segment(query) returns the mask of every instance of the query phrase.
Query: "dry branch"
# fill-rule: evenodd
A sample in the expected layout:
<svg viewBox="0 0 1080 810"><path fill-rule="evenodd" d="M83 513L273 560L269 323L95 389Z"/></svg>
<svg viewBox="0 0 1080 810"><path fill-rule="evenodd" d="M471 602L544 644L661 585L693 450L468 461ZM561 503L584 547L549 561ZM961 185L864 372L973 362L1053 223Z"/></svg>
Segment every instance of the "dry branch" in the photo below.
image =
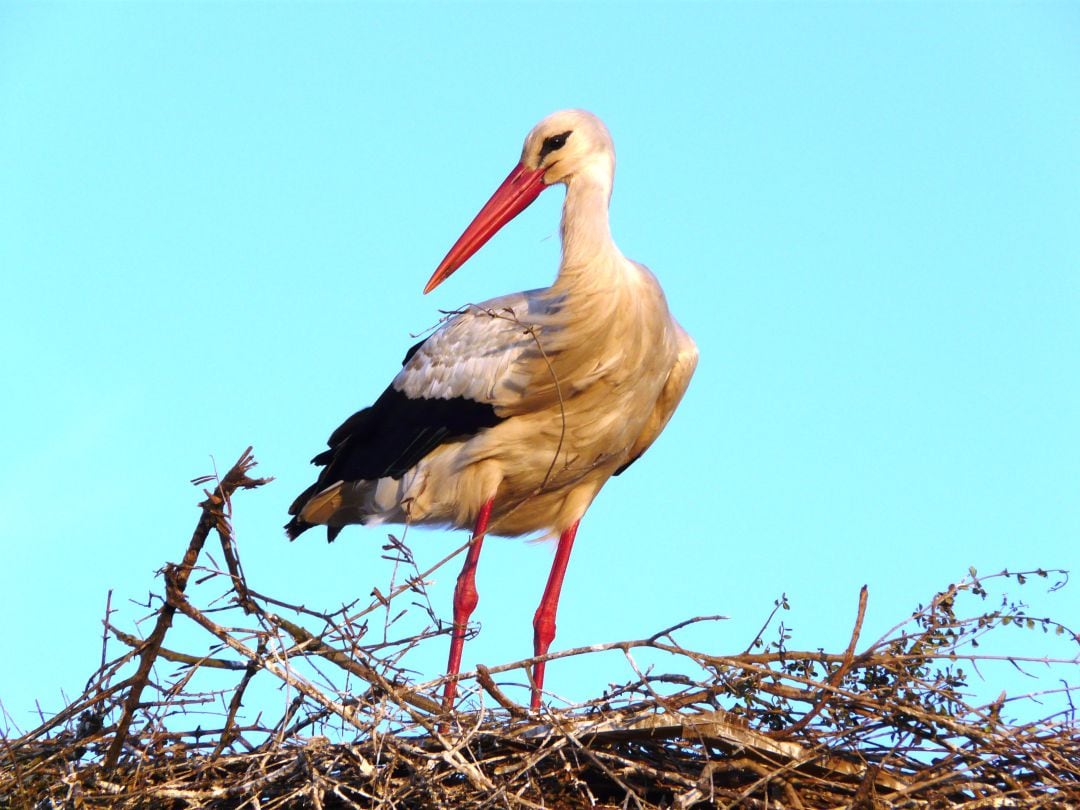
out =
<svg viewBox="0 0 1080 810"><path fill-rule="evenodd" d="M1080 642L1070 629L1006 599L993 609L962 613L960 602L986 603L992 586L1062 573L1043 571L968 577L939 593L889 633L858 651L868 594L863 588L849 643L841 653L789 651L782 624L776 642L764 641L776 610L746 651L728 655L688 649L676 638L687 625L722 617L696 617L641 639L563 651L544 659L622 651L628 680L580 706L531 713L494 676L511 672L526 681L532 658L464 674L476 687L468 709L445 715L437 695L442 679L417 684L400 663L407 653L443 632L423 591L428 571L420 571L403 541L392 537L385 552L410 575L375 595L369 605L323 612L261 594L247 584L229 519L234 492L266 483L248 476L254 462L249 449L207 496L182 562L163 568L164 596L147 639L117 627L110 597L103 629L129 649L111 662L105 654L81 697L33 731L15 739L0 738L0 808L83 808L660 807L803 808L1080 807L1080 736L1074 703ZM964 666L1025 665L1034 662L1046 669L1029 695L972 705ZM1069 652L1056 658L982 655L976 645L1009 624L1060 635ZM222 541L226 571L203 565L204 578L191 577L212 528ZM394 636L401 596L409 593L429 626ZM195 649L171 630L181 620L211 639L209 646ZM379 610L387 616L380 641L367 640L368 621ZM638 665L655 652L665 671Z"/></svg>

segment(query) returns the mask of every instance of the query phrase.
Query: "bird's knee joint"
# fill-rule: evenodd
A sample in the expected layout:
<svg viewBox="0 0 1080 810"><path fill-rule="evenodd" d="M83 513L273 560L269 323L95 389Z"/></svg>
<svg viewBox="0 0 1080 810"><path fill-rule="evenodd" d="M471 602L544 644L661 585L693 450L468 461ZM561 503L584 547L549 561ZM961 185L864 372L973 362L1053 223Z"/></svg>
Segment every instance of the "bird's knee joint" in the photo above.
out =
<svg viewBox="0 0 1080 810"><path fill-rule="evenodd" d="M465 612L466 616L474 610L478 603L478 593L473 582L469 579L459 577L454 594L455 612Z"/></svg>
<svg viewBox="0 0 1080 810"><path fill-rule="evenodd" d="M555 619L550 613L538 611L535 615L533 623L534 629L534 640L539 655L546 651L547 647L555 637L556 629Z"/></svg>

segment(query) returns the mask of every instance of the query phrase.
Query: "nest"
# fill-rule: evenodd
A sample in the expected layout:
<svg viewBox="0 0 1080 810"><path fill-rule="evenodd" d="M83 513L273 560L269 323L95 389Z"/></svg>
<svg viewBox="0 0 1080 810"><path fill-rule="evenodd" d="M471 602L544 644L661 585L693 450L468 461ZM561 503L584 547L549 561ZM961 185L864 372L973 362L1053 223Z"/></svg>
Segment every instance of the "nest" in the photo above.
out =
<svg viewBox="0 0 1080 810"><path fill-rule="evenodd" d="M978 653L978 644L1007 624L1061 636L1074 654L1080 638L1053 619L1031 617L1023 604L1007 600L967 616L958 604L987 606L995 585L1043 578L1060 588L1064 571L1037 571L968 577L940 592L882 638L859 649L867 592L860 592L850 644L838 653L790 651L782 623L773 642L764 641L784 598L745 651L727 655L690 650L677 640L687 627L719 617L697 617L643 639L553 653L546 660L621 650L633 677L584 704L531 712L510 698L496 676L527 678L534 658L462 674L461 685L473 691L468 710L446 711L436 697L445 678L417 684L399 664L404 653L448 631L432 610L425 630L400 638L367 639L367 618L405 593L424 596L424 577L403 542L391 537L386 552L412 571L404 583L362 605L323 614L257 593L244 577L229 517L234 493L267 483L248 476L255 463L249 448L233 468L206 493L198 524L182 561L163 568L164 590L144 638L115 627L107 606L102 664L80 696L33 731L0 739L0 806L20 808L178 808L565 807L688 808L1080 807L1080 738L1072 697L1079 658L1006 658L1019 669L1039 663L1041 691L979 705L969 704L968 671L1002 659ZM211 636L210 648L177 649L179 616ZM256 699L265 682L291 696L274 715ZM212 533L221 539L225 570L199 563ZM206 584L219 586L219 597L200 607L191 593ZM636 663L647 650L663 653L664 672ZM125 654L107 661L107 639L121 642ZM1036 718L1022 721L1004 719L1026 712Z"/></svg>

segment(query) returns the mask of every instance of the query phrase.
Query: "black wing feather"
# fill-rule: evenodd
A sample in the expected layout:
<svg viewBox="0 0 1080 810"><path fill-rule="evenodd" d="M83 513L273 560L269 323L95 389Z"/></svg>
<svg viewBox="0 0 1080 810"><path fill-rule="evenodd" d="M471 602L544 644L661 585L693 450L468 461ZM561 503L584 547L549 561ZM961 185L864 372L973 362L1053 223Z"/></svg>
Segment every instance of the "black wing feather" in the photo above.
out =
<svg viewBox="0 0 1080 810"><path fill-rule="evenodd" d="M642 454L639 454L630 459L620 466L613 474L615 476L619 476L625 471L640 458Z"/></svg>
<svg viewBox="0 0 1080 810"><path fill-rule="evenodd" d="M398 479L435 448L446 442L475 434L502 421L495 413L494 406L459 397L448 399L412 399L402 392L389 387L372 406L355 414L333 433L329 442L330 448L314 458L313 463L327 467L322 474L328 478L328 485L337 481L373 480L389 476Z"/></svg>
<svg viewBox="0 0 1080 810"><path fill-rule="evenodd" d="M437 447L445 443L471 436L502 421L491 404L478 402L461 397L446 399L414 399L390 386L373 405L354 414L333 432L328 442L329 448L316 456L311 462L323 467L316 483L303 492L290 507L289 514L298 515L308 500L319 492L339 481L351 482L389 477L399 478ZM311 526L295 517L286 527L293 538Z"/></svg>

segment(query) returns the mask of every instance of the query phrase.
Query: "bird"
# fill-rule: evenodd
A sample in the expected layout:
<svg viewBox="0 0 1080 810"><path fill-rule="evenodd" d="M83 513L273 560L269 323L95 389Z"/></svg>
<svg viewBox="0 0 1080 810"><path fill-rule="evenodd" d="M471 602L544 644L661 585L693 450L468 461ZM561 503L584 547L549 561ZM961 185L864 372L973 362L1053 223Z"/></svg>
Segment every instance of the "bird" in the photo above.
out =
<svg viewBox="0 0 1080 810"><path fill-rule="evenodd" d="M657 439L682 399L698 361L698 347L671 314L661 284L648 268L623 256L612 239L608 215L615 170L615 150L608 128L591 112L571 108L548 115L527 134L519 161L433 272L423 291L427 294L453 274L497 232L552 185L566 186L561 221L562 256L557 275L550 287L509 294L461 307L406 353L401 369L374 404L351 415L329 438L328 447L311 461L321 468L316 481L291 503L286 531L291 540L315 525L325 525L331 542L346 525L407 524L472 530L465 561L454 590L453 619L443 705L453 707L467 625L479 599L474 578L485 535L558 537L551 570L534 621L530 709L540 710L547 654L554 638L557 608L567 565L581 519L603 485L633 464Z"/></svg>

